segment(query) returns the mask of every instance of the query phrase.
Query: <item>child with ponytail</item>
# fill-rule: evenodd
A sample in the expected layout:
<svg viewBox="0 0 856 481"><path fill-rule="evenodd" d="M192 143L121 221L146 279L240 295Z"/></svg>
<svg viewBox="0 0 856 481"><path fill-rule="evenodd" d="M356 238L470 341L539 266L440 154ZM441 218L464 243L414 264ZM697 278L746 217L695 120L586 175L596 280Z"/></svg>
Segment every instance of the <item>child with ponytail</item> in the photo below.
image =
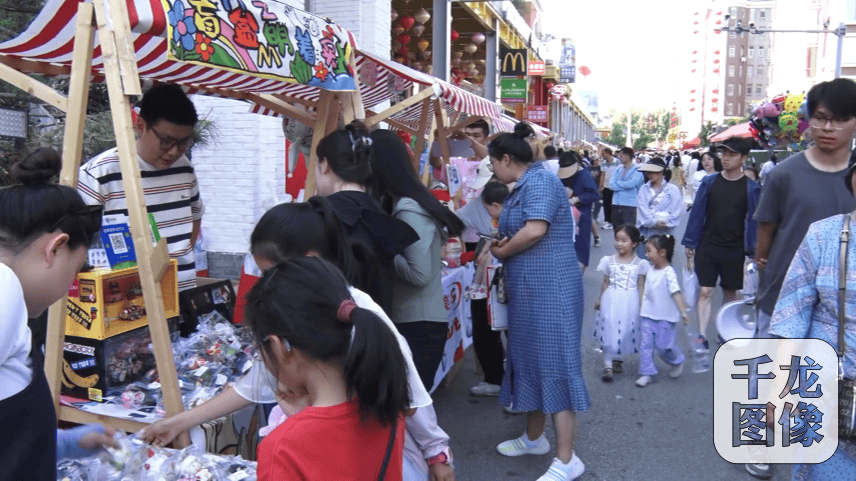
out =
<svg viewBox="0 0 856 481"><path fill-rule="evenodd" d="M379 317L371 311L358 307L351 297L346 279L335 266L317 257L295 257L267 270L248 296L246 314L266 367L283 388L308 393L309 407L290 417L273 431L259 446L258 480L263 481L278 479L317 479L402 480L403 413L409 406L407 369L394 335Z"/></svg>
<svg viewBox="0 0 856 481"><path fill-rule="evenodd" d="M671 235L655 235L646 240L646 254L651 265L646 275L640 311L641 321L640 376L635 385L643 388L652 381L657 372L653 357L655 347L660 358L672 367L669 373L669 377L676 378L682 373L685 356L676 344L677 322L681 319L686 326L688 322L687 312L688 308L683 298L677 276L671 264L676 239Z"/></svg>

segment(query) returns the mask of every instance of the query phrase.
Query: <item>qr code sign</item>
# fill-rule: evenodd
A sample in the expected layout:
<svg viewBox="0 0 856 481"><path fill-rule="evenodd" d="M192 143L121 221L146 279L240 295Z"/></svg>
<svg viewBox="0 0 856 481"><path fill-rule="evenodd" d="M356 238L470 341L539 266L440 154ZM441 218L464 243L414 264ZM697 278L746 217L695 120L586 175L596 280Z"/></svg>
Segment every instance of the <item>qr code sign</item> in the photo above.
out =
<svg viewBox="0 0 856 481"><path fill-rule="evenodd" d="M110 233L109 236L110 243L113 247L114 253L119 254L124 254L128 252L128 248L122 233Z"/></svg>

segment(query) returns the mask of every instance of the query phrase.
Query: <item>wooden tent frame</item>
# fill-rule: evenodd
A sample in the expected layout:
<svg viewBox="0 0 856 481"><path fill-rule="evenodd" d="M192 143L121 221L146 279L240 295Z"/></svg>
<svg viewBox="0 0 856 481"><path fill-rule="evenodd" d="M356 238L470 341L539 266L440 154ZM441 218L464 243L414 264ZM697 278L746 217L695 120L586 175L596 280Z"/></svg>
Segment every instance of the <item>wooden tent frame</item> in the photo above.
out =
<svg viewBox="0 0 856 481"><path fill-rule="evenodd" d="M138 260L138 268L167 417L182 413L183 408L161 290L161 279L169 263L165 238L152 247L136 151L130 97L142 94L126 0L93 0L78 4L73 51L67 96L27 75L23 71L48 75L66 74L66 70L55 65L0 55L0 78L65 112L66 118L62 151L63 164L60 176L60 184L77 188L93 56L92 46L96 33L102 50L104 77L109 97L132 235ZM199 87L203 92L250 101L287 117L315 126L305 190L314 193L314 166L317 162L316 147L322 138L339 127L340 118L345 123L373 114L367 121L369 127L383 122L417 135L418 153L432 142L434 128L439 132L444 159L448 163L447 122L443 98L432 98L434 90L428 87L380 113L366 112L357 83L356 91L330 91L321 89L317 103L284 95L259 94ZM135 432L149 425L142 422L96 414L59 404L66 321L66 298L50 306L47 330L45 372L49 383L58 420L82 424L101 423L126 432ZM423 110L416 130L389 117L421 101ZM182 448L189 444L189 434L183 433L173 444ZM429 124L428 107L433 102L435 117ZM306 113L304 106L315 107L315 113ZM354 65L353 54L348 62Z"/></svg>

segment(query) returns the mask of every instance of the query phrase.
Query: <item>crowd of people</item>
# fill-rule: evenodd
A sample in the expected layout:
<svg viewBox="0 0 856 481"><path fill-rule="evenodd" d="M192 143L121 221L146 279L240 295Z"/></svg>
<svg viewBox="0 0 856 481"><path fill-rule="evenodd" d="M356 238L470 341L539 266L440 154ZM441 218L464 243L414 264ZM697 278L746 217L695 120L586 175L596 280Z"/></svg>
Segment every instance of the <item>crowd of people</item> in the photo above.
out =
<svg viewBox="0 0 856 481"><path fill-rule="evenodd" d="M462 129L479 163L475 197L453 213L419 180L406 145L395 133L353 122L323 138L317 146L316 191L304 202L275 205L259 220L252 233L250 253L263 274L246 298L245 318L263 359L239 383L198 407L153 424L138 434L153 445L166 445L193 426L267 399L275 399L283 416L258 447L259 479L338 479L347 471L350 479L454 480L453 457L446 432L439 426L430 393L443 354L448 326L441 286L443 249L451 237L461 237L477 266L470 297L475 351L485 379L470 390L474 396L495 396L508 412L527 414L523 435L496 444L498 454L513 457L554 451L544 433L548 413L556 430L555 457L539 481L567 481L581 476L586 467L575 451L576 415L592 405L582 372L583 310L591 300L598 313L593 334L603 353L602 381L611 382L629 356L639 354L639 388L656 381L655 351L668 366L669 377L680 377L686 357L676 341L680 323L688 325L692 316L672 262L679 240L701 286L696 315L701 343L708 348L713 293L718 280L726 301L738 298L747 261L760 267L757 337L816 337L836 343L838 323L847 323L843 374L856 376L856 295L847 295L844 311L838 303L839 237L856 207L850 143L856 128L856 84L847 79L818 84L807 94L813 147L780 161L774 157L759 170L749 160L752 139L729 138L701 152L636 152L630 147L592 151L558 149L537 138L530 125L520 122L512 132L491 134L483 120ZM0 398L5 425L11 427L0 456L11 479L52 479L58 455L81 455L113 442L110 431L96 425L56 432L53 406L42 369L43 311L66 293L105 214L128 212L115 149L81 165L78 190L50 183L62 164L56 152L41 150L27 157L12 171L18 185L0 191L0 292L5 308L0 317L7 334L0 342ZM136 125L138 159L148 206L179 263L179 288L193 286L193 249L204 207L187 151L192 144L196 110L179 87L162 84L145 93ZM794 466L794 479L833 479L856 470L856 446L843 439L840 450L826 463ZM501 263L509 315L506 339L489 327L486 266ZM600 230L613 230L616 253L594 257L604 282L596 296L584 297L583 274L600 242ZM753 477L769 477L769 465L746 465ZM847 267L856 268L856 248L851 241ZM688 215L685 232L677 232L683 215ZM847 294L854 292L856 282L848 279Z"/></svg>

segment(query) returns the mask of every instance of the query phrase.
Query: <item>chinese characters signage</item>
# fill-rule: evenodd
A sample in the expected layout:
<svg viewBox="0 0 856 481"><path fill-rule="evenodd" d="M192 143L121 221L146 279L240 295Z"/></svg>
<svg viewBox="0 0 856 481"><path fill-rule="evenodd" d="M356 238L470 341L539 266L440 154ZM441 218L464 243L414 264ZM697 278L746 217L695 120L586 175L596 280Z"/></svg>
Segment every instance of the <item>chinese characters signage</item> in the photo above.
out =
<svg viewBox="0 0 856 481"><path fill-rule="evenodd" d="M547 106L527 106L527 120L531 122L540 123L547 123L547 115L548 113Z"/></svg>
<svg viewBox="0 0 856 481"><path fill-rule="evenodd" d="M527 80L523 79L501 79L501 101L504 103L525 103L527 98L528 90Z"/></svg>
<svg viewBox="0 0 856 481"><path fill-rule="evenodd" d="M355 90L354 72L348 61L352 48L347 31L324 19L272 0L161 0L167 14L168 59L237 72L244 74L314 86L330 90Z"/></svg>
<svg viewBox="0 0 856 481"><path fill-rule="evenodd" d="M824 341L813 339L736 339L728 342L717 351L714 361L714 443L719 455L731 463L800 463L807 464L823 462L834 453L838 445L838 383L838 359L834 348Z"/></svg>
<svg viewBox="0 0 856 481"><path fill-rule="evenodd" d="M534 60L530 60L528 63L528 74L531 76L542 76L545 74L545 70L546 66L544 61Z"/></svg>
<svg viewBox="0 0 856 481"><path fill-rule="evenodd" d="M576 70L575 61L575 39L561 39L562 51L559 63L560 71L560 83L574 83Z"/></svg>

